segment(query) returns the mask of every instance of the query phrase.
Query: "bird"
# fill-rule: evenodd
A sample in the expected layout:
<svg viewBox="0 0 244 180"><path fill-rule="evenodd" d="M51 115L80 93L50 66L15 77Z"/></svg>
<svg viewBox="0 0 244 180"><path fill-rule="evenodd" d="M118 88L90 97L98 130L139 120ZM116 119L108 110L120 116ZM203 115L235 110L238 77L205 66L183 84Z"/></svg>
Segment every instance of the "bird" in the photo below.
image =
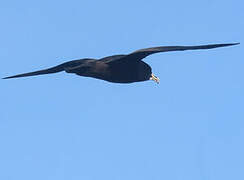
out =
<svg viewBox="0 0 244 180"><path fill-rule="evenodd" d="M76 60L72 60L53 67L37 71L26 73L5 77L3 79L17 78L31 76L55 73L63 71L67 73L72 73L81 76L90 77L114 83L131 83L152 80L159 84L160 80L158 77L152 73L152 68L146 63L142 60L148 56L157 53L173 51L197 50L204 49L211 49L216 48L237 45L241 43L227 43L225 44L212 44L193 46L163 46L155 47L140 49L128 54L122 54L109 56L98 59L89 58L85 58Z"/></svg>

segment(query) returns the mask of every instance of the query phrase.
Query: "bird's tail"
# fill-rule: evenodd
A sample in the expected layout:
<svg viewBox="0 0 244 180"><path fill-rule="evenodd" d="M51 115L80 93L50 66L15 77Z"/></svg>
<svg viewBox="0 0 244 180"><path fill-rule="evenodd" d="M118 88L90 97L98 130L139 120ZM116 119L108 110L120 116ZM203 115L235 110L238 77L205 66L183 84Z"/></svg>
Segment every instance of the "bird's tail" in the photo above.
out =
<svg viewBox="0 0 244 180"><path fill-rule="evenodd" d="M68 62L67 62L56 66L51 68L41 70L27 73L20 74L12 76L4 77L3 79L17 78L22 77L33 76L47 74L55 73L63 71L67 68L75 66L80 63L80 60L76 60Z"/></svg>

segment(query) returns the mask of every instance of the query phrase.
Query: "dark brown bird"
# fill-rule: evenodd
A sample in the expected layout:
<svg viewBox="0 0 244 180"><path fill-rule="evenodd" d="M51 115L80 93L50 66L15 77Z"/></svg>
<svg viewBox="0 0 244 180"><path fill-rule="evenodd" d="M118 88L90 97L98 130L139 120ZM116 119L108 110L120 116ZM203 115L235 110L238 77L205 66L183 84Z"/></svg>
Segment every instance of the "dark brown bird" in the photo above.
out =
<svg viewBox="0 0 244 180"><path fill-rule="evenodd" d="M228 44L215 44L195 46L165 46L142 49L136 51L126 55L118 55L110 56L99 59L90 59L88 58L70 61L51 68L46 69L12 76L6 77L2 79L15 78L38 75L54 73L64 71L68 73L73 73L82 76L91 77L111 82L118 83L128 83L144 81L149 80L153 80L159 84L159 78L152 73L152 69L149 65L142 61L142 59L152 54L161 52L176 51L192 50L205 49L209 49L221 47L230 46L240 44L238 43L230 43Z"/></svg>

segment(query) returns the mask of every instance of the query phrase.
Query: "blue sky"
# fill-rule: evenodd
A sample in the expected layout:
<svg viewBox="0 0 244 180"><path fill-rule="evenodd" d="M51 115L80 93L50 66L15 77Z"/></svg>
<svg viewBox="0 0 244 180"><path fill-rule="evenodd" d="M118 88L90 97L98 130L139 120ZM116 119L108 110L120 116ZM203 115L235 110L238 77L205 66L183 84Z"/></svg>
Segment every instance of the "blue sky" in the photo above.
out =
<svg viewBox="0 0 244 180"><path fill-rule="evenodd" d="M151 81L128 84L114 84L99 80L62 73L42 76L7 80L1 80L0 137L0 179L13 180L41 180L45 179L56 180L149 180L208 180L244 179L244 144L244 120L243 49L242 45L211 50L161 53L147 57L144 61L152 66L154 73L162 80L159 85ZM239 0L230 1L214 0L196 1L192 0L178 1L174 0L166 1L110 1L75 0L65 1L25 1L12 0L0 2L0 50L0 77L47 68L66 61L87 57L98 58L109 55L127 53L142 48L163 45L192 45L218 43L244 42L244 22L243 1Z"/></svg>

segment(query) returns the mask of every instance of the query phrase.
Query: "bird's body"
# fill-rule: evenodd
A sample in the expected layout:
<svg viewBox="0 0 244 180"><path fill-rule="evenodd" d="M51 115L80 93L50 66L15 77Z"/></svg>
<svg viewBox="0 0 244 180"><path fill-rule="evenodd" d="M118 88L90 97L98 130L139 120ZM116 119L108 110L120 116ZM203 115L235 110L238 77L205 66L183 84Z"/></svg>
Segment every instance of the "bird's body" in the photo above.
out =
<svg viewBox="0 0 244 180"><path fill-rule="evenodd" d="M142 59L149 55L160 52L175 51L193 50L200 49L210 49L219 47L230 46L240 44L238 43L233 43L231 44L218 44L195 46L163 46L159 47L149 48L138 50L130 54L124 55L117 55L105 57L97 60L95 59L83 59L70 61L51 68L45 69L43 70L6 77L4 79L32 76L44 74L56 73L57 72L64 71L68 73L72 73L76 74L80 76L91 77L111 82L118 83L129 83L150 80L150 79L156 81L158 84L159 78L152 74L152 70L149 65L142 61Z"/></svg>
<svg viewBox="0 0 244 180"><path fill-rule="evenodd" d="M103 60L99 60L101 61L101 63L108 65L108 71L110 76L106 79L104 79L110 82L121 83L129 83L143 81L147 80L151 77L152 71L151 67L149 65L142 61L132 61L129 63L122 60L121 61L117 61L107 62Z"/></svg>

